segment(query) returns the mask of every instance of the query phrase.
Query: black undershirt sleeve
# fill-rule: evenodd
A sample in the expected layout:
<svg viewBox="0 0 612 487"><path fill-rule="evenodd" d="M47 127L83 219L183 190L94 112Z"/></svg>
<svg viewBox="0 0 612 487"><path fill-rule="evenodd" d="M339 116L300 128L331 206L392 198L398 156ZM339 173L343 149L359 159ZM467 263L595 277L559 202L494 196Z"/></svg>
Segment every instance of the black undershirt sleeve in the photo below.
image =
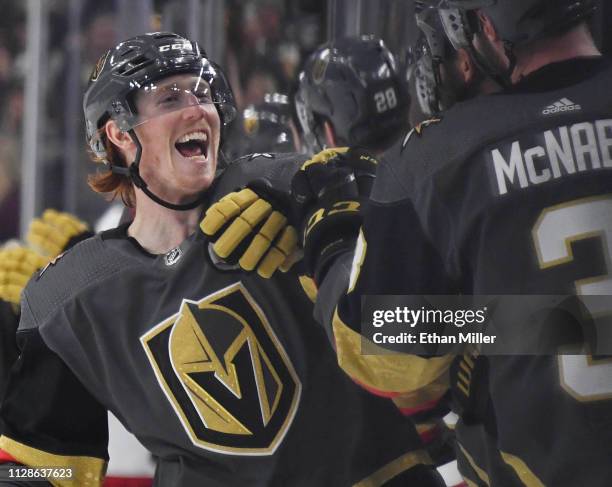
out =
<svg viewBox="0 0 612 487"><path fill-rule="evenodd" d="M37 328L17 332L17 341L21 352L10 371L4 399L0 411L3 427L3 439L7 438L42 452L69 457L80 456L94 457L106 461L108 457L107 452L108 436L107 411L86 389L61 359L46 345ZM2 450L7 450L2 442Z"/></svg>

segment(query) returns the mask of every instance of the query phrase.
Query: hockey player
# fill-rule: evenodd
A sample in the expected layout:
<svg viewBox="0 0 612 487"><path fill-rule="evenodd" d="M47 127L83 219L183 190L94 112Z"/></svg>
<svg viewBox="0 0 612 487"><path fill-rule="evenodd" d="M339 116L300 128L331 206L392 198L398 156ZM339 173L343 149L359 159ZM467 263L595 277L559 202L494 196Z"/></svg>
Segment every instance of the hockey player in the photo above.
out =
<svg viewBox="0 0 612 487"><path fill-rule="evenodd" d="M594 9L591 1L548 2L544 0L450 1L443 2L439 11L448 36L456 48L467 48L483 73L505 87L502 92L463 102L411 132L382 159L353 258L349 253L330 262L312 258L311 272L319 277L318 317L334 334L340 365L358 380L378 389L414 391L434 385L437 379L451 372L454 397L461 419L457 428L459 466L469 485L518 486L528 485L607 486L612 480L609 458L612 441L611 369L608 361L585 355L491 356L468 353L450 368L453 357L372 356L360 355L359 314L362 295L385 294L596 294L611 295L609 275L612 174L611 170L612 102L608 88L612 79L612 66L596 49L585 20ZM325 187L338 163L327 157L328 181L317 180ZM329 242L352 238L346 233L329 231ZM302 171L312 183L316 175L311 164ZM310 247L309 234L318 235L308 226L303 247ZM334 202L319 199L319 204L331 208ZM351 275L341 275L348 265ZM598 345L609 351L609 342ZM315 241L323 252L328 247Z"/></svg>
<svg viewBox="0 0 612 487"><path fill-rule="evenodd" d="M129 39L104 55L95 69L83 103L91 148L112 170L99 175L90 182L97 191L114 192L136 207L134 222L84 241L46 267L24 290L18 337L21 355L11 374L1 412L4 428L0 443L3 459L15 465L64 467L54 471L53 485L99 485L104 473L107 441L106 410L111 410L158 459L155 486L384 485L391 481L408 485L434 485L438 482L420 449L417 435L389 402L363 392L333 366L334 359L321 331L308 319L312 305L300 288L296 274L288 273L264 282L256 274L222 273L212 264L204 237L196 231L201 211L219 194L224 194L254 177L268 174L269 181L278 182L286 165L273 158L259 157L232 165L214 181L224 127L233 115L232 95L219 68L208 61L197 44L172 33L152 33ZM285 231L269 259L277 261L291 235ZM274 215L261 231L273 240L274 230L282 226ZM25 479L15 485L30 485Z"/></svg>
<svg viewBox="0 0 612 487"><path fill-rule="evenodd" d="M397 146L380 167L358 247L364 251L355 257L351 282L355 283L353 297L399 290L405 294L464 292L476 294L541 294L590 293L611 294L604 281L588 291L579 281L589 275L600 276L605 270L598 263L609 250L589 251L585 247L602 245L594 238L589 242L580 226L593 226L593 232L607 232L612 208L606 206L611 186L610 173L606 168L609 119L612 107L606 85L611 81L609 62L599 57L583 20L593 7L587 2L496 2L479 10L460 10L460 16L451 16L446 8L439 11L454 46L468 49L483 71L508 87L503 93L478 98L457 106ZM461 470L467 479L479 485L607 485L612 477L608 462L611 428L592 426L608 422L611 405L603 399L611 382L595 378L605 373L605 362L590 362L584 357L467 357L454 367L454 395L462 417L457 429ZM391 232L404 242L402 260L387 268L381 267L381 253L390 246L387 237ZM559 237L562 241L579 240L567 260L552 258L550 245ZM350 297L337 309L336 330L356 325L347 304ZM556 143L564 144L568 166L557 168ZM582 157L579 141L593 133L593 151ZM564 229L544 225L553 215L564 220ZM396 211L405 218L402 226L387 227ZM354 373L361 357L351 354L352 358L342 357ZM531 396L529 407L524 409L511 398ZM575 146L565 135L580 128L588 133L577 135ZM571 425L559 431L557 419L562 417ZM462 2L448 2L447 7L462 7ZM478 129L467 121L479 120ZM333 307L326 308L328 321ZM469 373L459 372L462 363Z"/></svg>
<svg viewBox="0 0 612 487"><path fill-rule="evenodd" d="M379 152L385 149L407 129L408 123L409 97L407 91L407 83L403 80L396 60L383 41L372 36L343 38L321 45L308 57L298 77L298 87L294 99L297 114L303 133L304 141L308 152L314 154L326 148L348 146L365 148L373 152Z"/></svg>
<svg viewBox="0 0 612 487"><path fill-rule="evenodd" d="M6 242L0 249L0 388L0 399L4 389L10 368L19 354L15 340L15 334L18 327L20 295L27 282L35 272L45 266L48 262L62 251L76 243L92 235L84 223L69 215L57 212L53 210L47 210L41 218L34 219L27 236L28 245L24 245L16 240Z"/></svg>
<svg viewBox="0 0 612 487"><path fill-rule="evenodd" d="M19 319L19 304L22 291L32 276L57 256L79 242L93 235L85 224L72 215L48 209L41 216L33 219L23 243L16 241L7 242L0 251L0 321L0 397L2 397L10 369L18 357L19 351L16 341L16 335ZM148 487L152 485L153 470L150 455L118 421L109 413L109 453L110 459L104 487Z"/></svg>
<svg viewBox="0 0 612 487"><path fill-rule="evenodd" d="M332 148L349 144L360 148L353 155L363 154L367 169L363 179L371 181L375 170L369 171L370 162L375 165L375 160L363 151L380 152L390 145L407 128L409 99L406 87L398 70L395 58L382 41L371 36L345 38L321 45L308 57L298 77L298 85L294 98L295 108L301 126L306 153L313 155L325 148ZM223 228L225 237L215 240L214 250L219 258L229 262L237 262L240 254L245 250L242 240L251 234L251 228L243 225L239 221L227 229ZM222 229L222 225L238 214L223 210L210 212L201 227L208 236L216 236ZM238 262L244 270L251 271L256 267L259 273L267 262L257 256ZM254 260L260 262L250 268L243 264ZM280 262L271 264L270 269L279 267ZM246 206L253 201L242 198Z"/></svg>
<svg viewBox="0 0 612 487"><path fill-rule="evenodd" d="M383 41L372 36L342 38L319 46L307 59L298 77L298 85L294 99L297 112L308 152L314 154L326 148L348 146L365 148L372 153L381 153L406 132L408 126L409 98L406 84L395 57L388 49ZM391 398L404 414L415 420L422 440L431 447L430 453L437 448L442 438L443 432L439 421L431 421L433 412L440 413L437 409L438 403L430 399L419 404L412 398L388 392L379 395ZM447 459L443 454L440 460Z"/></svg>
<svg viewBox="0 0 612 487"><path fill-rule="evenodd" d="M265 152L279 153L300 152L300 143L298 133L292 119L292 108L288 96L280 93L267 93L264 97L264 101L256 105L250 105L245 108L242 114L242 130L237 133L235 142L241 145L240 156Z"/></svg>
<svg viewBox="0 0 612 487"><path fill-rule="evenodd" d="M360 149L352 155L362 155L367 168L370 162L375 163L375 159L370 157L368 153L379 153L390 146L407 128L408 122L409 97L406 84L400 72L394 55L388 50L383 41L372 36L342 38L319 46L307 59L298 77L298 84L294 99L295 108L302 131L304 150L309 154L315 154L325 148L340 147L349 144ZM241 238L251 234L251 228L238 221L224 232L227 238L216 239L213 249L218 259L236 264L249 272L256 267L259 273L264 265L271 264L270 269L275 268L273 264L259 258L238 259L245 246ZM202 225L203 232L210 236L215 236L225 222L237 214L224 210L220 212L212 211ZM374 172L367 169L363 175L364 187L370 186ZM248 197L241 197L246 205Z"/></svg>
<svg viewBox="0 0 612 487"><path fill-rule="evenodd" d="M466 47L453 45L446 35L440 16L439 10L432 6L432 2L425 0L416 2L416 24L420 31L415 45L410 48L411 53L408 72L410 81L414 86L416 102L411 108L412 117L421 109L417 120L411 120L413 127L425 120L436 116L458 102L467 100L481 94L493 93L500 90L500 86L489 76L478 67L478 61L474 59L471 50ZM457 8L447 8L444 13L447 18L461 15Z"/></svg>

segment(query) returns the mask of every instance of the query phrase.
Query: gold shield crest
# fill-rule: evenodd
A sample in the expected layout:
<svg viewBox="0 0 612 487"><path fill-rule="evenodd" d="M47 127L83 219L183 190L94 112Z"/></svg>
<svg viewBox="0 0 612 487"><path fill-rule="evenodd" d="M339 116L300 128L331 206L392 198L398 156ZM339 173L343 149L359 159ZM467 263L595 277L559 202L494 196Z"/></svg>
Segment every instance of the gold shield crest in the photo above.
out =
<svg viewBox="0 0 612 487"><path fill-rule="evenodd" d="M273 453L282 441L296 413L302 387L293 366L260 307L241 283L237 283L197 301L183 300L178 312L162 322L140 338L160 384L193 444L214 452L248 455L268 455Z"/></svg>

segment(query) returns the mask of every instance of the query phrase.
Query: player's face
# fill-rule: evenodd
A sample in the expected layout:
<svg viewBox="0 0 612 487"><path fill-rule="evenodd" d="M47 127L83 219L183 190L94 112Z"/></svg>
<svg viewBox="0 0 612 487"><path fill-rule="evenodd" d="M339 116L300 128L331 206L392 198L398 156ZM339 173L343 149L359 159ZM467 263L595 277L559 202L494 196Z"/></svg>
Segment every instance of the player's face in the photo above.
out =
<svg viewBox="0 0 612 487"><path fill-rule="evenodd" d="M152 191L164 199L176 203L183 203L189 201L211 185L216 171L220 136L220 119L215 106L209 99L208 86L203 80L201 84L194 84L194 77L190 75L177 75L163 80L157 84L154 96L137 97L136 106L139 116L145 121L134 128L142 147L140 174Z"/></svg>
<svg viewBox="0 0 612 487"><path fill-rule="evenodd" d="M441 85L439 89L440 102L444 110L448 109L457 102L465 100L474 90L474 85L477 81L475 74L475 68L472 63L470 55L463 49L458 51L453 50L440 66L440 79Z"/></svg>
<svg viewBox="0 0 612 487"><path fill-rule="evenodd" d="M484 14L480 12L479 17L481 25L481 31L474 38L474 48L490 63L492 68L499 72L506 72L510 65L510 61L506 53L506 49L500 35L496 31L493 22Z"/></svg>

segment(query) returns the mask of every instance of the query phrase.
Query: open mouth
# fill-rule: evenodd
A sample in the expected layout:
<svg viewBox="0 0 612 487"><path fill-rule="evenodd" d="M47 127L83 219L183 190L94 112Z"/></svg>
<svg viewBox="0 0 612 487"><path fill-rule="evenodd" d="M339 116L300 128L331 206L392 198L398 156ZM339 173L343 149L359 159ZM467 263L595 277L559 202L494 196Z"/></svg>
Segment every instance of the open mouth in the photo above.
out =
<svg viewBox="0 0 612 487"><path fill-rule="evenodd" d="M186 158L199 158L207 156L208 144L208 135L202 131L196 131L184 135L179 138L175 144L175 147L182 156Z"/></svg>

